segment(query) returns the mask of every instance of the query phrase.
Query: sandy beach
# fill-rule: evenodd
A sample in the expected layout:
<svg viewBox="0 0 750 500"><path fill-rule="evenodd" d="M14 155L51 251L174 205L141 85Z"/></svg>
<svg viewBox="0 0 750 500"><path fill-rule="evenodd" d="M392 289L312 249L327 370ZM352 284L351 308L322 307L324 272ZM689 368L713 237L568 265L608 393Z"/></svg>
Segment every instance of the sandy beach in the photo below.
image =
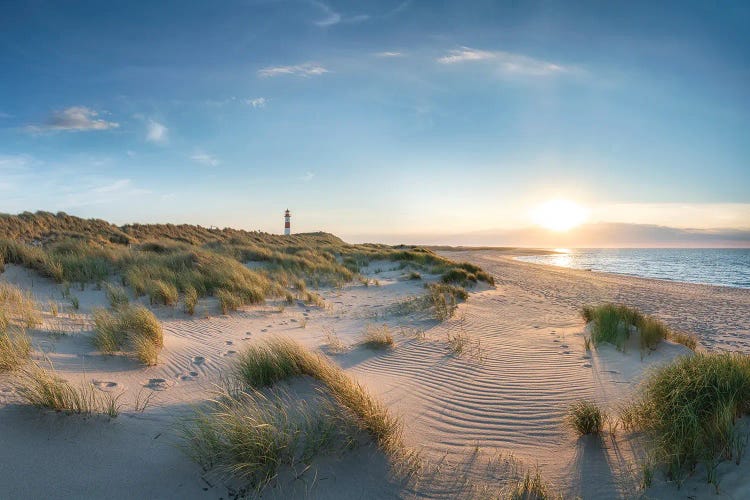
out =
<svg viewBox="0 0 750 500"><path fill-rule="evenodd" d="M35 359L47 355L60 375L72 381L92 381L100 390L121 393L121 414L115 419L58 414L21 405L7 374L0 375L0 425L4 440L0 452L0 496L7 498L230 498L240 494L231 483L204 474L182 451L178 431L182 419L213 394L223 370L244 346L273 335L287 336L328 355L404 420L406 444L418 450L434 472L416 484L393 479L382 454L370 445L315 462L310 469L282 476L263 496L270 498L454 498L468 495L483 483L492 484L497 463L537 468L564 497L625 498L647 495L652 498L701 498L715 491L700 478L700 470L680 488L656 479L651 489L640 491L638 463L644 452L638 438L621 431L601 439L576 436L561 423L568 404L580 398L589 398L612 410L630 397L647 370L691 352L683 346L663 341L655 351L642 355L636 348L623 353L605 345L588 353L583 349L584 323L578 311L583 305L607 301L622 302L662 319L672 328L696 333L702 349L748 351L750 344L750 290L675 283L516 262L508 251L440 251L450 259L475 263L493 275L496 286L478 285L452 318L442 323L421 316L393 314L393 304L422 292L422 282L406 279L393 262L373 262L361 272L379 285L356 283L321 291L326 307L269 302L221 316L213 298L202 299L193 318L172 307L152 307L164 326L165 343L158 366L144 367L131 359L101 355L90 346L92 308L107 305L103 292L90 285L79 291L80 311L45 316L45 327L31 332ZM18 266L8 264L0 280L30 290L41 304L60 300L60 285ZM722 497L740 498L750 493L741 478L750 472L747 460L737 466L732 462L720 465ZM385 323L396 332L394 348L375 352L358 345L366 325ZM459 335L467 344L460 356L450 350L448 338ZM136 400L152 395L145 411L135 411ZM344 346L338 353L329 349L333 337Z"/></svg>

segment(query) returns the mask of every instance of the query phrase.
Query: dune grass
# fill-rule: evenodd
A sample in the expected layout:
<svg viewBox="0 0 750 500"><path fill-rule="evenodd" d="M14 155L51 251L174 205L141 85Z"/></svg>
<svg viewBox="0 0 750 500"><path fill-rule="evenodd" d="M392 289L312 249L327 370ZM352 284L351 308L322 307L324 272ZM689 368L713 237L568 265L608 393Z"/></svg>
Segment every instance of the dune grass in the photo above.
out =
<svg viewBox="0 0 750 500"><path fill-rule="evenodd" d="M538 468L533 473L529 470L526 471L523 477L508 487L498 498L505 500L562 500L562 495L555 493L550 485L546 482Z"/></svg>
<svg viewBox="0 0 750 500"><path fill-rule="evenodd" d="M384 324L379 326L372 324L367 324L362 335L362 345L371 349L383 349L393 347L394 343L394 339L390 328Z"/></svg>
<svg viewBox="0 0 750 500"><path fill-rule="evenodd" d="M125 306L129 303L129 299L126 290L122 287L118 285L109 283L105 283L104 286L105 295L109 303L111 308L116 309L120 307Z"/></svg>
<svg viewBox="0 0 750 500"><path fill-rule="evenodd" d="M265 391L250 390L245 392L223 392L211 401L207 409L200 410L182 426L182 436L186 442L185 449L189 456L206 470L245 481L258 493L277 477L281 467L308 463L319 453L347 447L356 439L356 427L343 416L335 414L330 401L320 395L307 400L295 399L283 391Z"/></svg>
<svg viewBox="0 0 750 500"><path fill-rule="evenodd" d="M606 413L594 402L587 400L578 400L569 406L565 419L566 424L573 429L580 435L585 435L592 434L596 435L600 433L607 418Z"/></svg>
<svg viewBox="0 0 750 500"><path fill-rule="evenodd" d="M226 389L211 402L207 410L201 410L184 426L183 433L188 454L206 469L245 480L259 491L278 475L280 466L307 463L321 451L333 448L345 449L357 441L357 435L363 432L371 437L386 453L393 454L402 449L400 420L390 414L385 406L374 398L360 385L322 355L312 353L290 339L273 338L249 347L237 357L225 382ZM272 386L283 380L299 376L309 376L321 384L319 396L303 400L292 398Z"/></svg>
<svg viewBox="0 0 750 500"><path fill-rule="evenodd" d="M650 437L651 455L657 463L664 465L670 477L678 480L693 469L697 463L705 463L709 471L715 470L715 464L724 459L734 459L739 462L748 436L740 436L735 429L735 421L741 415L750 412L750 356L738 353L698 353L682 358L651 373L642 385L639 399L624 411L621 418L626 427L646 431Z"/></svg>
<svg viewBox="0 0 750 500"><path fill-rule="evenodd" d="M17 370L20 367L28 360L31 350L31 343L30 339L23 330L14 328L10 326L1 324L5 321L0 316L0 372Z"/></svg>
<svg viewBox="0 0 750 500"><path fill-rule="evenodd" d="M633 308L623 305L610 303L597 306L586 306L582 308L581 314L585 321L591 324L591 340L595 346L605 342L615 345L618 350L624 350L626 343L631 335L631 328L636 330L639 335L639 343L641 350L654 349L658 343L670 336L670 330L665 324L655 318L645 315Z"/></svg>
<svg viewBox="0 0 750 500"><path fill-rule="evenodd" d="M324 356L310 352L297 343L288 339L274 338L266 342L251 346L239 355L232 369L233 378L242 385L253 388L262 388L293 376L307 375L323 383L332 397L340 406L354 416L362 429L367 431L385 451L396 450L400 446L402 429L400 420L391 414L383 404L374 398L359 384Z"/></svg>
<svg viewBox="0 0 750 500"><path fill-rule="evenodd" d="M24 328L31 328L41 324L41 316L36 303L30 292L26 292L13 285L5 283L0 283L0 316L2 316L7 324L14 324Z"/></svg>
<svg viewBox="0 0 750 500"><path fill-rule="evenodd" d="M190 315L193 315L195 312L195 308L197 304L198 300L198 293L196 289L192 286L188 286L185 290L184 295L184 300L185 312Z"/></svg>
<svg viewBox="0 0 750 500"><path fill-rule="evenodd" d="M94 310L94 320L95 330L93 340L94 345L102 352L110 354L126 349L132 351L141 362L149 366L157 364L159 351L163 346L163 332L161 324L151 311L141 305L132 305L123 307L111 312L103 309Z"/></svg>
<svg viewBox="0 0 750 500"><path fill-rule="evenodd" d="M151 304L156 304L170 306L176 304L179 299L179 294L177 288L174 284L163 281L159 279L151 280L148 290L149 299Z"/></svg>
<svg viewBox="0 0 750 500"><path fill-rule="evenodd" d="M92 384L84 382L77 386L59 377L51 367L48 371L34 362L18 373L15 381L16 389L21 398L29 404L41 408L70 413L85 414L102 413L114 418L118 415L120 406L118 402L119 397L108 393L101 393Z"/></svg>

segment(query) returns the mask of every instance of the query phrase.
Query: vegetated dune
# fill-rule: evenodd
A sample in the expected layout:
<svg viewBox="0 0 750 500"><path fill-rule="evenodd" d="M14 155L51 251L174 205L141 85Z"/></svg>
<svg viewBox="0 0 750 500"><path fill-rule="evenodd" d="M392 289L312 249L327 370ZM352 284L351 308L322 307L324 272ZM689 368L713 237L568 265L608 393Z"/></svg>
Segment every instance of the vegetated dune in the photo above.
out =
<svg viewBox="0 0 750 500"><path fill-rule="evenodd" d="M336 245L339 263L350 257L358 275L313 290L322 300L308 303L290 277L279 286L294 296L270 292L263 302L240 305L237 311L222 314L217 298L207 291L197 301L193 316L184 311L182 289L176 306L149 304L148 296L137 297L126 281L128 302L148 306L163 326L163 344L156 366L146 366L132 355L104 355L92 345L94 308L112 308L106 285L58 283L18 264L6 264L0 280L32 292L42 311L42 324L29 330L33 348L31 358L43 367L49 359L58 375L74 383L91 383L99 392L115 395L120 406L118 418L72 416L41 411L25 405L11 373L0 374L0 426L7 430L0 452L0 494L11 497L68 496L211 498L253 494L253 488L236 479L204 471L181 450L180 425L211 399L244 348L272 337L291 338L313 352L322 352L404 423L403 448L418 452L422 468L409 471L397 470L402 465L365 438L352 449L334 447L306 462L283 467L262 493L267 498L467 498L492 495L505 497L527 477L532 485L537 466L551 493L588 498L631 497L642 493L643 440L619 428L612 436L605 424L602 437L578 436L563 424L568 405L585 398L616 414L618 404L631 401L644 372L692 352L680 345L665 341L644 353L635 346L622 352L605 343L587 353L584 347L585 328L578 311L583 305L622 301L666 321L671 328L696 332L704 348L745 347L750 301L748 291L672 283L546 267L517 262L497 251L445 252L442 257L403 257L414 249ZM473 273L473 267L451 264L466 260L492 274L496 287L454 271L470 292L466 303L458 299L444 322L435 319L435 299L424 284L442 282L449 268ZM655 476L652 488L658 498L714 491L699 471L679 489ZM748 472L746 460L738 466L721 464L721 489L740 498L748 486L737 478ZM269 260L249 259L248 268L261 273L299 251L281 241ZM113 258L105 282L118 283L121 263ZM287 388L292 397L306 398L309 391L292 380ZM216 241L205 241L196 251L221 251ZM158 253L159 246L139 248L140 241L129 251ZM315 277L300 267L298 278ZM262 276L272 281L282 274L269 273ZM450 294L440 293L450 307Z"/></svg>

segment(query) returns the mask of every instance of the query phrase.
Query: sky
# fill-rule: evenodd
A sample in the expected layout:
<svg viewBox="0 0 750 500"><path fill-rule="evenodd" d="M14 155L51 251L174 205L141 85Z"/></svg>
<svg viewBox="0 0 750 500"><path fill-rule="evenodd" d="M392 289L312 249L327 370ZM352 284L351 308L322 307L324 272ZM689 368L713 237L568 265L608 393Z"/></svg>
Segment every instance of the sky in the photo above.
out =
<svg viewBox="0 0 750 500"><path fill-rule="evenodd" d="M383 1L62 2L26 1L0 3L0 212L59 211L116 222L177 222L282 232L284 208L291 209L293 231L325 230L357 242L374 238L408 241L489 230L509 231L535 226L534 209L550 199L572 200L586 209L586 221L722 230L750 229L750 4L743 2L533 2L401 0Z"/></svg>

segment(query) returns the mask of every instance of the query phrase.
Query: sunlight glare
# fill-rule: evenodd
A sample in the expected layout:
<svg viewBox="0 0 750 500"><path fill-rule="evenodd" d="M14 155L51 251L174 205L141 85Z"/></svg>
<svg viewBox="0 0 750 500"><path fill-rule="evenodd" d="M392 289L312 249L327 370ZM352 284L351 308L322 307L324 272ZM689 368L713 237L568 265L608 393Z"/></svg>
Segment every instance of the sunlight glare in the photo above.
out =
<svg viewBox="0 0 750 500"><path fill-rule="evenodd" d="M532 219L535 224L554 231L566 231L581 224L587 220L588 216L588 210L579 204L568 200L560 199L547 201L535 208L532 212Z"/></svg>

